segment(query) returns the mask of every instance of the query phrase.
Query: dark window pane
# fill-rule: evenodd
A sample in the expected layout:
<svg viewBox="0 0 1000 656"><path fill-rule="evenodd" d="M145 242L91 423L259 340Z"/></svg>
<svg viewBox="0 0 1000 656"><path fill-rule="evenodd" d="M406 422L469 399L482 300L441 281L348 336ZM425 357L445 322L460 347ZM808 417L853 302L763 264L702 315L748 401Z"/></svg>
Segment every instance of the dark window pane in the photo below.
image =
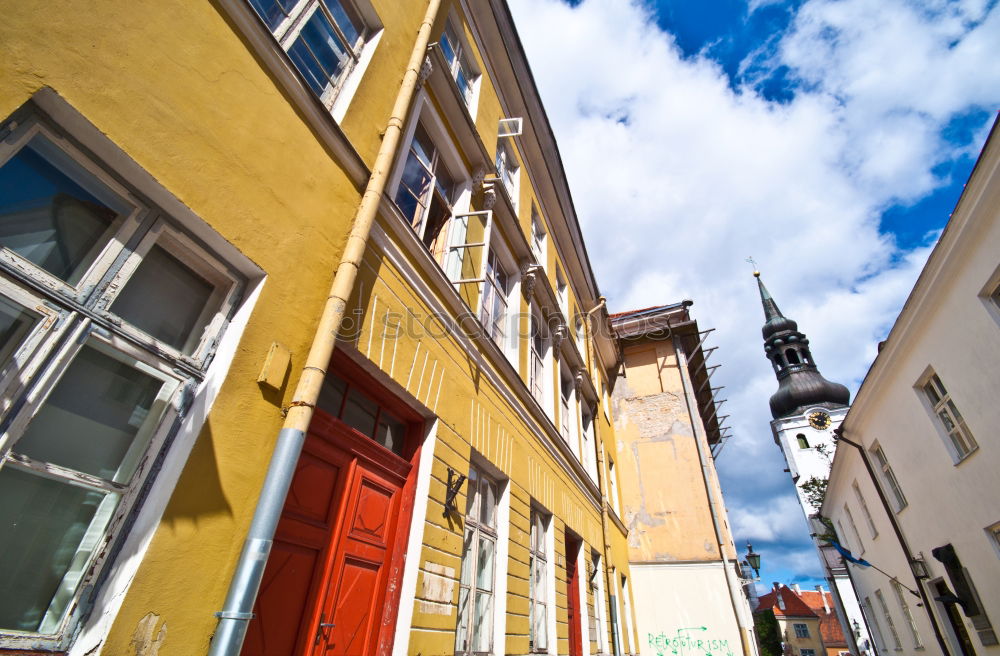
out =
<svg viewBox="0 0 1000 656"><path fill-rule="evenodd" d="M286 17L296 3L295 0L249 0L252 6L264 21L270 30L274 31Z"/></svg>
<svg viewBox="0 0 1000 656"><path fill-rule="evenodd" d="M339 418L345 390L346 390L346 383L334 374L327 374L321 387L319 398L317 404L317 408L326 412L334 417Z"/></svg>
<svg viewBox="0 0 1000 656"><path fill-rule="evenodd" d="M81 167L42 135L36 135L15 155L0 168L0 243L53 275L75 285L110 237L110 229L119 215L128 213L128 207L92 175Z"/></svg>
<svg viewBox="0 0 1000 656"><path fill-rule="evenodd" d="M190 352L197 345L207 320L205 310L215 290L214 286L160 246L154 245L146 255L111 306L111 311L162 342L185 352Z"/></svg>
<svg viewBox="0 0 1000 656"><path fill-rule="evenodd" d="M344 410L342 420L351 427L368 436L374 436L375 422L378 407L376 403L359 391L356 387L352 387L349 392L347 401Z"/></svg>
<svg viewBox="0 0 1000 656"><path fill-rule="evenodd" d="M397 454L402 455L407 425L403 422L398 420L387 412L383 410L380 418L379 427L376 437L376 441L390 450Z"/></svg>
<svg viewBox="0 0 1000 656"><path fill-rule="evenodd" d="M316 10L304 27L297 41L304 42L329 81L337 78L344 68L348 57L341 43L327 17L322 11Z"/></svg>
<svg viewBox="0 0 1000 656"><path fill-rule="evenodd" d="M304 42L301 40L296 40L292 45L288 51L289 55L312 89L318 96L322 95L328 81L325 76L323 71L319 65L312 56Z"/></svg>
<svg viewBox="0 0 1000 656"><path fill-rule="evenodd" d="M330 12L334 20L345 36L348 42L349 47L352 49L359 40L362 27L360 20L352 12L348 12L346 7L338 0L326 0L326 5Z"/></svg>
<svg viewBox="0 0 1000 656"><path fill-rule="evenodd" d="M9 466L0 471L0 569L0 628L11 630L53 632L75 590L76 584L63 580L68 572L78 573L87 562L117 503L117 498L20 471Z"/></svg>
<svg viewBox="0 0 1000 656"><path fill-rule="evenodd" d="M0 371L4 368L12 358L19 345L39 318L37 314L29 311L11 300L0 298Z"/></svg>
<svg viewBox="0 0 1000 656"><path fill-rule="evenodd" d="M141 452L143 444L135 444L164 382L88 346L80 351L31 422L21 439L14 445L13 450L29 457L111 480L126 482L134 470L138 454L135 447Z"/></svg>

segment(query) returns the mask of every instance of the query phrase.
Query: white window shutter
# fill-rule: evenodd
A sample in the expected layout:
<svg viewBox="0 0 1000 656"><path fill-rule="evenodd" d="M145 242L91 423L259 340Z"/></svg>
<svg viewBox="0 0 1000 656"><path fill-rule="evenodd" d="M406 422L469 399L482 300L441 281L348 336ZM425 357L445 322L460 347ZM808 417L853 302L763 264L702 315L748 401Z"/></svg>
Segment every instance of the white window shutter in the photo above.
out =
<svg viewBox="0 0 1000 656"><path fill-rule="evenodd" d="M522 133L523 119L519 117L515 118L506 118L500 119L498 129L498 136L501 138L520 136Z"/></svg>

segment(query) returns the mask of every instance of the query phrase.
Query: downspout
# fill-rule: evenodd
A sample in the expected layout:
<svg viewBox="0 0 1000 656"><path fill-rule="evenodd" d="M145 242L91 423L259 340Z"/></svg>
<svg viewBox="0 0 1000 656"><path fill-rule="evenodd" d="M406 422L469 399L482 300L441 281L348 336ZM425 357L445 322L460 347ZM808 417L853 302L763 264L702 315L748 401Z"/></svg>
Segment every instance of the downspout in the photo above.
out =
<svg viewBox="0 0 1000 656"><path fill-rule="evenodd" d="M219 623L209 649L209 656L238 656L242 647L277 525L295 470L344 315L346 306L354 286L370 234L402 134L402 126L417 87L419 74L429 44L432 25L442 0L430 0L421 24L364 193L358 207L342 257L333 279L330 291L282 428L279 433L254 515L232 578L223 609L217 613Z"/></svg>
<svg viewBox="0 0 1000 656"><path fill-rule="evenodd" d="M889 520L906 560L921 598L924 609L931 623L937 641L944 655L951 656L950 652L932 609L931 604L926 592L914 567L915 560L900 527L897 522L895 513L892 509L864 449L862 445L844 436L844 427L842 425L833 431L837 437L837 442L843 442L857 449L858 453L877 492L884 511Z"/></svg>
<svg viewBox="0 0 1000 656"><path fill-rule="evenodd" d="M598 440L597 417L594 418L596 462L599 476L598 484L601 494L601 512L603 547L602 565L607 595L609 627L611 636L612 653L616 656L621 656L622 648L618 639L618 623L616 587L611 572L609 529L607 486L603 443L603 433ZM606 306L606 298L601 296L597 305L586 313L586 329L588 333L588 364L592 369L594 365L593 348L593 333L591 327L591 316L599 309ZM613 419L613 413L609 410L609 419Z"/></svg>
<svg viewBox="0 0 1000 656"><path fill-rule="evenodd" d="M717 503L710 473L710 467L705 450L702 445L703 430L697 428L701 423L701 416L698 412L687 371L688 361L678 337L674 337L674 345L678 358L679 370L688 411L695 429L694 439L701 466L702 478L709 503L709 508L729 593L730 602L737 622L744 656L755 656L755 651L750 648L749 629L741 612L740 604L736 597L736 590L739 589L725 552L726 545L720 523Z"/></svg>

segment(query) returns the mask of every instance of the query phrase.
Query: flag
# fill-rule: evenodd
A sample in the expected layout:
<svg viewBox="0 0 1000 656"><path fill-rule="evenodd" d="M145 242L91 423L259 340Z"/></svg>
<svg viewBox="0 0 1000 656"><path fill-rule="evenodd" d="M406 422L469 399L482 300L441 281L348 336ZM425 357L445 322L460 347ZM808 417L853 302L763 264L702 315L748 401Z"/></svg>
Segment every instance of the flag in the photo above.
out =
<svg viewBox="0 0 1000 656"><path fill-rule="evenodd" d="M871 565L869 562L863 559L854 557L851 552L838 543L837 541L829 539L825 539L825 541L834 547L843 558L850 562L863 567L870 567Z"/></svg>

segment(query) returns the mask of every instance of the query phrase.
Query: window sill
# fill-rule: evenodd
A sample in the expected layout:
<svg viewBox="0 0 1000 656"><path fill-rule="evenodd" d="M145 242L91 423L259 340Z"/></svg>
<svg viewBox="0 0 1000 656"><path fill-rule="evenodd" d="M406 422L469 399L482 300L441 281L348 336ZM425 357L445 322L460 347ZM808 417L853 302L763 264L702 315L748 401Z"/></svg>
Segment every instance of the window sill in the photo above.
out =
<svg viewBox="0 0 1000 656"><path fill-rule="evenodd" d="M963 456L956 459L953 458L953 466L957 467L963 464L980 451L978 444L976 447L971 450Z"/></svg>

